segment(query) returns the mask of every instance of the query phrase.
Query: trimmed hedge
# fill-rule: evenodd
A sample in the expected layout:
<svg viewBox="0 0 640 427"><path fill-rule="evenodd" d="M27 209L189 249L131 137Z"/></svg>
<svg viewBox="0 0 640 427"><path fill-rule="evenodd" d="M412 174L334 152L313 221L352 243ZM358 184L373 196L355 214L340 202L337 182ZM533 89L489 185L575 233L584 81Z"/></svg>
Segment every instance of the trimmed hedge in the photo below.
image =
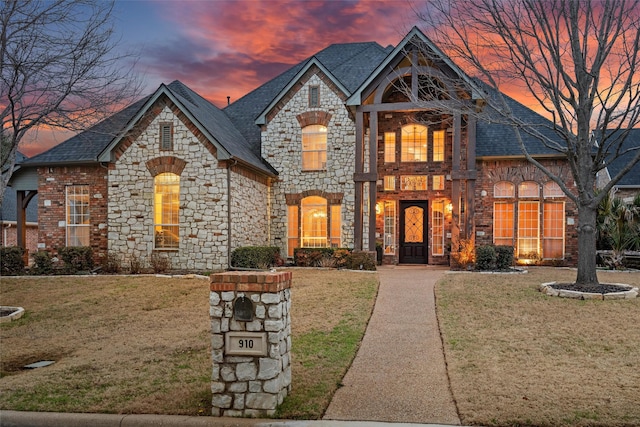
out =
<svg viewBox="0 0 640 427"><path fill-rule="evenodd" d="M294 251L294 262L296 266L305 267L318 267L322 259L332 258L334 253L334 248L295 248Z"/></svg>
<svg viewBox="0 0 640 427"><path fill-rule="evenodd" d="M265 269L270 267L283 264L280 255L280 250L278 247L264 246L248 246L246 247L241 247L234 250L231 255L231 267L242 268Z"/></svg>
<svg viewBox="0 0 640 427"><path fill-rule="evenodd" d="M495 247L491 245L484 245L476 248L476 269L481 271L494 270L496 267L496 263L497 257Z"/></svg>
<svg viewBox="0 0 640 427"><path fill-rule="evenodd" d="M25 252L23 248L16 246L4 247L0 248L0 254L1 272L3 276L16 275L24 274L24 266L23 257Z"/></svg>
<svg viewBox="0 0 640 427"><path fill-rule="evenodd" d="M66 247L58 248L58 253L60 256L64 263L66 273L73 274L80 271L90 271L93 267L93 252L91 247L85 246L80 246L76 247Z"/></svg>
<svg viewBox="0 0 640 427"><path fill-rule="evenodd" d="M495 247L496 259L496 269L501 270L507 270L511 268L514 264L514 248L515 247L511 246L500 245Z"/></svg>
<svg viewBox="0 0 640 427"><path fill-rule="evenodd" d="M34 265L31 269L31 272L36 275L48 275L53 274L54 270L52 258L50 253L46 251L39 251L33 254Z"/></svg>

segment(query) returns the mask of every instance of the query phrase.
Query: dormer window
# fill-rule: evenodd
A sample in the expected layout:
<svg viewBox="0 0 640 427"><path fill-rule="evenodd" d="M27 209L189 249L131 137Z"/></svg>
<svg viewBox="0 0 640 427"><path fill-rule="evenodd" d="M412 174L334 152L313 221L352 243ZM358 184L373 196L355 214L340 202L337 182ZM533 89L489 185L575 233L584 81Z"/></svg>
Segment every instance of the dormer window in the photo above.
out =
<svg viewBox="0 0 640 427"><path fill-rule="evenodd" d="M160 125L160 150L173 150L173 123L169 122L161 122Z"/></svg>
<svg viewBox="0 0 640 427"><path fill-rule="evenodd" d="M319 86L310 86L309 89L309 107L320 107L319 92Z"/></svg>

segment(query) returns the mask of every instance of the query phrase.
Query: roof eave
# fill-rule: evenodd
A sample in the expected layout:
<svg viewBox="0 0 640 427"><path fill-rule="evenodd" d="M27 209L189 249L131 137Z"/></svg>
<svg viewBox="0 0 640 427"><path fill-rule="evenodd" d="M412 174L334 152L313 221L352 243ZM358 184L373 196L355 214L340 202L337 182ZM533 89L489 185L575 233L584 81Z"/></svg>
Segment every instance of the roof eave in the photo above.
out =
<svg viewBox="0 0 640 427"><path fill-rule="evenodd" d="M113 139L109 144L98 156L98 162L111 162L115 161L112 151L122 139L136 124L154 103L164 94L170 99L205 136L217 149L219 160L226 160L232 157L229 152L225 149L191 113L188 108L175 97L170 89L163 83L153 95L127 124L123 129L118 136Z"/></svg>
<svg viewBox="0 0 640 427"><path fill-rule="evenodd" d="M473 100L484 98L484 92L456 65L415 26L412 29L384 60L378 66L360 86L346 101L346 106L354 106L361 105L362 101L362 92L371 84L378 74L384 70L387 66L396 56L402 52L413 37L417 37L437 54L443 62L444 62L459 76L468 84L471 90Z"/></svg>

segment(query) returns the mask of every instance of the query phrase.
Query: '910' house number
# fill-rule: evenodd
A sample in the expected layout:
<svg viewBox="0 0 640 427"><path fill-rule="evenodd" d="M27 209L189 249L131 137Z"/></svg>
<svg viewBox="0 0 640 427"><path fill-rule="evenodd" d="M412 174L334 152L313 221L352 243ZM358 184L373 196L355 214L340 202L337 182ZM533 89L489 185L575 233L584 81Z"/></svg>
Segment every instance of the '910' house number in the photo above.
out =
<svg viewBox="0 0 640 427"><path fill-rule="evenodd" d="M241 332L231 331L226 333L225 338L225 351L226 355L235 356L240 356L244 355L249 356L267 356L267 336L266 332Z"/></svg>

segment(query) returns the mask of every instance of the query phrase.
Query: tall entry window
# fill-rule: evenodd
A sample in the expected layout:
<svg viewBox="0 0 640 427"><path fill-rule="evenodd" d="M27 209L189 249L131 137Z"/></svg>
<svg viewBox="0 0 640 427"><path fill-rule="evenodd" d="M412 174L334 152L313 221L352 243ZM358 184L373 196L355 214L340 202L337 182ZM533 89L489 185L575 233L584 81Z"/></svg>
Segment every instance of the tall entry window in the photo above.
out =
<svg viewBox="0 0 640 427"><path fill-rule="evenodd" d="M89 185L72 185L66 187L66 242L67 246L89 246L90 242L89 189Z"/></svg>
<svg viewBox="0 0 640 427"><path fill-rule="evenodd" d="M322 125L310 125L302 128L302 171L311 171L326 170L327 152L327 127Z"/></svg>
<svg viewBox="0 0 640 427"><path fill-rule="evenodd" d="M179 206L180 184L180 176L172 173L161 173L155 177L154 182L154 249L175 250L179 249Z"/></svg>
<svg viewBox="0 0 640 427"><path fill-rule="evenodd" d="M519 199L518 208L518 257L523 258L536 258L539 254L539 235L540 231L539 216L539 200L533 200L539 198L539 188L537 182L525 181L518 185L518 195Z"/></svg>
<svg viewBox="0 0 640 427"><path fill-rule="evenodd" d="M401 139L401 162L427 162L427 127L416 124L402 126Z"/></svg>
<svg viewBox="0 0 640 427"><path fill-rule="evenodd" d="M444 210L445 202L443 200L433 202L432 207L432 254L436 256L440 256L444 255Z"/></svg>

